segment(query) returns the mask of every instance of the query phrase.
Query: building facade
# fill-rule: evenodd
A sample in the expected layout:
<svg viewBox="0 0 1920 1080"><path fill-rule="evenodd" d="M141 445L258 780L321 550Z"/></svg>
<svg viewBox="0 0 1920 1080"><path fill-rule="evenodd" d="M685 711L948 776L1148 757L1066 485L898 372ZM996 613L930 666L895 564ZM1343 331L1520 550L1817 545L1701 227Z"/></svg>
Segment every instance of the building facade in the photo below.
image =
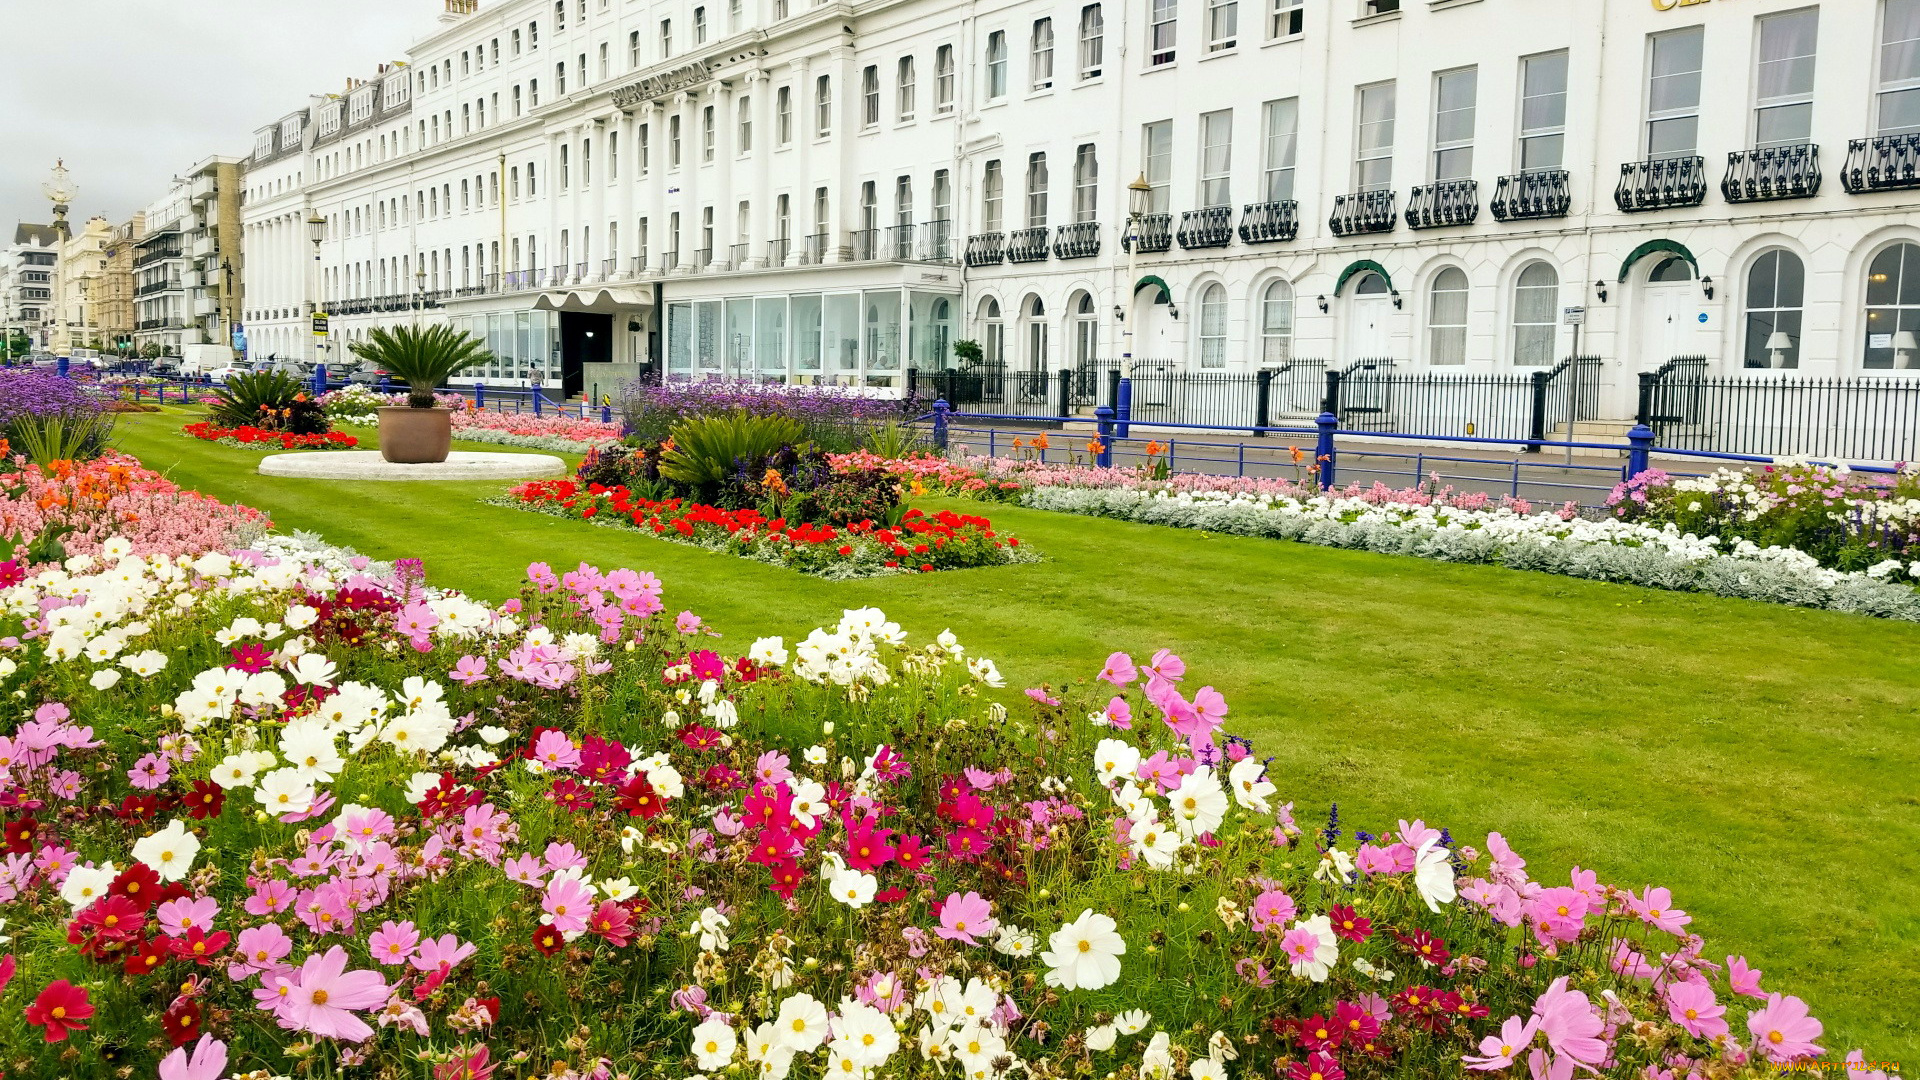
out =
<svg viewBox="0 0 1920 1080"><path fill-rule="evenodd" d="M144 213L136 212L132 218L115 228L107 246L105 274L96 298L99 336L105 347L120 351L131 349L137 319L134 298L133 264L138 243L144 236Z"/></svg>
<svg viewBox="0 0 1920 1080"><path fill-rule="evenodd" d="M53 319L55 276L61 237L51 226L20 223L17 227L11 244L0 252L0 331L24 334L34 349L43 349L48 346L47 333Z"/></svg>
<svg viewBox="0 0 1920 1080"><path fill-rule="evenodd" d="M1602 0L1561 6L1522 0L996 0L944 8L914 0L813 4L805 0L449 0L441 28L380 77L312 107L297 162L279 140L256 146L247 188L280 239L248 277L277 276L275 311L292 310L298 282L348 340L379 323L446 318L485 337L499 359L481 377L582 389L642 363L678 376L712 373L897 387L902 372L950 365L952 341L971 338L1011 370L1054 371L1118 361L1221 372L1381 358L1444 372L1534 372L1576 352L1602 358L1609 415L1630 415L1635 374L1693 355L1717 372L1904 377L1920 364L1920 226L1911 219L1920 180L1920 0ZM299 218L325 220L313 273Z"/></svg>
<svg viewBox="0 0 1920 1080"><path fill-rule="evenodd" d="M136 314L134 342L143 352L156 345L163 353L178 354L181 344L230 343L241 323L246 272L242 240L243 170L240 158L215 156L202 161L172 183L167 192L143 211L146 233L134 246L132 257Z"/></svg>
<svg viewBox="0 0 1920 1080"><path fill-rule="evenodd" d="M75 348L99 349L105 344L101 328L101 304L107 291L108 248L116 230L104 216L94 215L61 244L58 257L56 295L59 299L51 348L58 354L66 354Z"/></svg>

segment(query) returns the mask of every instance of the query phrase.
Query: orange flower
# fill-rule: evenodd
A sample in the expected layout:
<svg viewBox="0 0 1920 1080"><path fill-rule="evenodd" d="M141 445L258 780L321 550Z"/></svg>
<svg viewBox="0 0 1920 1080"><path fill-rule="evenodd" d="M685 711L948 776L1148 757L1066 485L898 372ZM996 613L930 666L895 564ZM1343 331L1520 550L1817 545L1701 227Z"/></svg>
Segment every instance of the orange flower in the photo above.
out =
<svg viewBox="0 0 1920 1080"><path fill-rule="evenodd" d="M1013 448L1017 450L1022 448L1026 445L1023 439L1017 437L1012 441Z"/></svg>
<svg viewBox="0 0 1920 1080"><path fill-rule="evenodd" d="M1160 455L1164 449L1156 439L1145 445L1144 452L1148 457L1156 457Z"/></svg>
<svg viewBox="0 0 1920 1080"><path fill-rule="evenodd" d="M1289 448L1293 464L1297 465L1304 459L1304 452L1297 446L1291 446Z"/></svg>
<svg viewBox="0 0 1920 1080"><path fill-rule="evenodd" d="M1087 452L1093 455L1097 455L1103 452L1105 448L1104 445L1098 437L1087 440Z"/></svg>
<svg viewBox="0 0 1920 1080"><path fill-rule="evenodd" d="M1035 448L1043 451L1049 448L1050 444L1046 435L1041 434L1034 437L1031 445Z"/></svg>

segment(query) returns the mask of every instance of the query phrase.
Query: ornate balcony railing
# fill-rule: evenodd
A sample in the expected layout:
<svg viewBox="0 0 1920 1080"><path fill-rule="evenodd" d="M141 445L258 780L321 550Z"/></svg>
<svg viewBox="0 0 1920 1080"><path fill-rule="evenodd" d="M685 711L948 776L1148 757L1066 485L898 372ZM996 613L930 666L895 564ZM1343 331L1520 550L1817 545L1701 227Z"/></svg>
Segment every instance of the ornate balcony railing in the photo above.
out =
<svg viewBox="0 0 1920 1080"><path fill-rule="evenodd" d="M1414 229L1427 229L1472 224L1480 211L1477 181L1472 179L1451 179L1412 187L1405 215L1408 226Z"/></svg>
<svg viewBox="0 0 1920 1080"><path fill-rule="evenodd" d="M1291 200L1248 204L1244 206L1238 232L1242 242L1252 244L1294 240L1298 236L1298 202Z"/></svg>
<svg viewBox="0 0 1920 1080"><path fill-rule="evenodd" d="M1065 224L1058 227L1053 244L1054 257L1060 259L1072 259L1092 257L1098 255L1101 245L1101 228L1099 223L1090 221Z"/></svg>
<svg viewBox="0 0 1920 1080"><path fill-rule="evenodd" d="M1537 220L1564 217L1571 211L1570 174L1562 168L1509 175L1500 177L1489 208L1494 218L1501 221Z"/></svg>
<svg viewBox="0 0 1920 1080"><path fill-rule="evenodd" d="M1728 156L1728 168L1721 185L1722 194L1727 201L1736 203L1805 198L1817 195L1823 179L1818 160L1818 145L1798 144L1732 152Z"/></svg>
<svg viewBox="0 0 1920 1080"><path fill-rule="evenodd" d="M1329 220L1329 228L1336 236L1347 236L1389 232L1393 230L1398 220L1397 193L1391 190L1376 190L1336 196L1333 210Z"/></svg>
<svg viewBox="0 0 1920 1080"><path fill-rule="evenodd" d="M1230 243L1233 233L1233 213L1230 206L1216 206L1183 213L1177 239L1185 250L1224 247Z"/></svg>
<svg viewBox="0 0 1920 1080"><path fill-rule="evenodd" d="M914 248L916 236L916 227L911 224L902 224L887 228L886 251L887 257L897 261L910 261L914 259Z"/></svg>
<svg viewBox="0 0 1920 1080"><path fill-rule="evenodd" d="M1920 188L1920 134L1910 133L1850 141L1848 158L1842 174L1842 186L1850 194Z"/></svg>
<svg viewBox="0 0 1920 1080"><path fill-rule="evenodd" d="M828 234L824 232L817 232L805 238L805 247L803 253L803 262L807 265L820 265L825 262L828 248Z"/></svg>
<svg viewBox="0 0 1920 1080"><path fill-rule="evenodd" d="M1149 213L1140 217L1129 234L1123 237L1122 251L1132 251L1137 241L1139 253L1159 253L1169 251L1173 242L1171 213Z"/></svg>
<svg viewBox="0 0 1920 1080"><path fill-rule="evenodd" d="M862 261L874 260L877 256L879 240L879 229L865 229L850 232L850 240L854 259Z"/></svg>
<svg viewBox="0 0 1920 1080"><path fill-rule="evenodd" d="M749 243L737 243L730 246L729 253L729 269L737 270L744 269L749 259Z"/></svg>
<svg viewBox="0 0 1920 1080"><path fill-rule="evenodd" d="M1010 263L1022 263L1044 261L1048 256L1048 242L1051 230L1044 226L1037 226L1014 231L1008 235L1007 258Z"/></svg>
<svg viewBox="0 0 1920 1080"><path fill-rule="evenodd" d="M952 239L952 223L944 218L926 223L923 227L923 260L938 262L949 262L953 260Z"/></svg>
<svg viewBox="0 0 1920 1080"><path fill-rule="evenodd" d="M1703 158L1697 155L1654 159L1623 164L1615 196L1616 205L1623 212L1630 213L1699 206L1706 200L1707 184Z"/></svg>
<svg viewBox="0 0 1920 1080"><path fill-rule="evenodd" d="M785 237L768 241L768 265L772 267L785 266L791 250L791 241Z"/></svg>
<svg viewBox="0 0 1920 1080"><path fill-rule="evenodd" d="M1000 232L990 232L969 236L966 247L965 258L966 265L971 267L1002 264L1005 257L1005 234Z"/></svg>

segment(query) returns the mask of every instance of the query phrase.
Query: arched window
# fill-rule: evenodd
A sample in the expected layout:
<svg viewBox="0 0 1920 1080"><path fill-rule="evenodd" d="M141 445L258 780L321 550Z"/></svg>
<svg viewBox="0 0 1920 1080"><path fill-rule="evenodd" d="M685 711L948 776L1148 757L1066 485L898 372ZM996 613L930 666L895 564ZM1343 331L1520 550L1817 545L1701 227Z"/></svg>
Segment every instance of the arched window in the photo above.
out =
<svg viewBox="0 0 1920 1080"><path fill-rule="evenodd" d="M1264 292L1261 303L1262 362L1266 364L1285 364L1292 359L1292 346L1294 311L1294 289L1286 279L1280 279L1269 284Z"/></svg>
<svg viewBox="0 0 1920 1080"><path fill-rule="evenodd" d="M1559 279L1556 271L1546 262L1534 262L1523 268L1515 283L1513 311L1513 363L1519 367L1544 367L1552 364L1557 332Z"/></svg>
<svg viewBox="0 0 1920 1080"><path fill-rule="evenodd" d="M1667 255L1656 264L1648 276L1649 283L1663 283L1694 281L1694 272L1692 264L1687 260L1676 255Z"/></svg>
<svg viewBox="0 0 1920 1080"><path fill-rule="evenodd" d="M1882 250L1873 260L1868 271L1866 339L1862 366L1868 369L1909 369L1920 367L1920 344L1915 341L1920 333L1920 246L1903 242Z"/></svg>
<svg viewBox="0 0 1920 1080"><path fill-rule="evenodd" d="M1372 271L1367 271L1358 276L1353 292L1357 296L1368 296L1385 295L1389 293L1390 289L1385 279L1379 274Z"/></svg>
<svg viewBox="0 0 1920 1080"><path fill-rule="evenodd" d="M1804 297L1804 265L1797 255L1785 250L1776 249L1763 252L1752 264L1747 279L1744 368L1797 368L1800 354Z"/></svg>
<svg viewBox="0 0 1920 1080"><path fill-rule="evenodd" d="M1227 303L1225 288L1217 282L1205 287L1201 294L1199 305L1200 313L1199 343L1200 347L1200 367L1213 369L1224 368L1227 348Z"/></svg>
<svg viewBox="0 0 1920 1080"><path fill-rule="evenodd" d="M1005 360L1005 328L1000 304L996 298L988 297L982 303L980 315L982 330L983 362L990 364L1003 364Z"/></svg>
<svg viewBox="0 0 1920 1080"><path fill-rule="evenodd" d="M1469 283L1466 274L1459 267L1445 267L1436 274L1430 287L1428 311L1429 362L1434 365L1463 365L1466 359Z"/></svg>
<svg viewBox="0 0 1920 1080"><path fill-rule="evenodd" d="M1072 306L1071 322L1072 326L1073 360L1076 368L1090 369L1097 359L1098 351L1098 327L1096 309L1090 293L1081 292Z"/></svg>
<svg viewBox="0 0 1920 1080"><path fill-rule="evenodd" d="M1037 295L1031 295L1023 305L1023 315L1026 320L1026 362L1029 371L1044 373L1049 367L1049 332L1043 300Z"/></svg>

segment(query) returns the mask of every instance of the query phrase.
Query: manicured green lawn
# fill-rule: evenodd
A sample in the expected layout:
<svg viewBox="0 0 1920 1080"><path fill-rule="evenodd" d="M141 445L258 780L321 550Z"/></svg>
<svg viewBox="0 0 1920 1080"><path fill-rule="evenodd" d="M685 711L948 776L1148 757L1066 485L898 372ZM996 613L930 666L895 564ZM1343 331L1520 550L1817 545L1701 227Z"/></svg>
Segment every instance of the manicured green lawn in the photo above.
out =
<svg viewBox="0 0 1920 1080"><path fill-rule="evenodd" d="M1173 648L1189 661L1189 679L1218 686L1233 708L1229 724L1276 758L1276 780L1309 828L1337 801L1345 827L1377 830L1416 815L1479 847L1487 830L1500 830L1545 881L1578 864L1621 886L1666 885L1708 940L1711 959L1741 952L1765 971L1766 986L1807 997L1837 1053L1863 1045L1870 1060L1920 1058L1920 746L1920 626L1532 574L994 507L989 516L1050 556L1043 564L837 584L623 532L480 504L498 485L347 484L262 478L252 471L261 454L178 437L182 412L125 418L119 444L185 485L266 510L282 530L309 529L378 557L423 557L435 581L494 599L513 594L528 561L648 568L665 580L670 610L695 609L740 649L756 634L802 635L847 607L877 605L917 635L952 628L973 651L995 657L1013 686L1088 681L1109 651Z"/></svg>

